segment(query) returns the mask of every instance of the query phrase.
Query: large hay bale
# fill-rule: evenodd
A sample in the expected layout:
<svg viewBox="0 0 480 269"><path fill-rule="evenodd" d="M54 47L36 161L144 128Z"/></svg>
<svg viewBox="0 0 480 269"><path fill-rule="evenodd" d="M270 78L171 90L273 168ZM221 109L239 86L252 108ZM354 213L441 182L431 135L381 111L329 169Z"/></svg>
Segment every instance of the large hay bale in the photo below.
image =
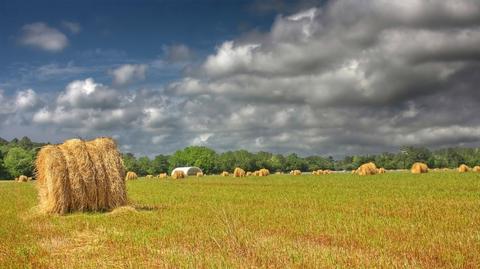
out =
<svg viewBox="0 0 480 269"><path fill-rule="evenodd" d="M26 182L30 181L28 177L24 175L20 175L19 177L15 179L15 181L20 182Z"/></svg>
<svg viewBox="0 0 480 269"><path fill-rule="evenodd" d="M197 172L196 175L196 177L203 177L204 176L203 172Z"/></svg>
<svg viewBox="0 0 480 269"><path fill-rule="evenodd" d="M267 176L271 173L270 172L268 169L264 168L263 168L259 170L258 176L264 177L262 176Z"/></svg>
<svg viewBox="0 0 480 269"><path fill-rule="evenodd" d="M468 165L462 164L458 167L458 172L463 173L468 172L470 171L470 167L466 166Z"/></svg>
<svg viewBox="0 0 480 269"><path fill-rule="evenodd" d="M117 207L127 205L127 195L125 183L125 172L122 159L114 140L110 138L98 138L91 141L85 141L78 139L70 139L59 145L47 145L40 150L36 159L36 176L41 210L46 213L63 214L75 211L98 211L111 210Z"/></svg>
<svg viewBox="0 0 480 269"><path fill-rule="evenodd" d="M480 166L476 166L471 170L474 172L480 172Z"/></svg>
<svg viewBox="0 0 480 269"><path fill-rule="evenodd" d="M225 171L223 171L220 175L224 177L228 177L229 176L229 172Z"/></svg>
<svg viewBox="0 0 480 269"><path fill-rule="evenodd" d="M425 163L417 162L413 164L411 168L411 173L418 174L423 173L427 173L429 169L427 165Z"/></svg>
<svg viewBox="0 0 480 269"><path fill-rule="evenodd" d="M377 172L378 174L382 174L386 173L386 170L383 168L378 168Z"/></svg>
<svg viewBox="0 0 480 269"><path fill-rule="evenodd" d="M356 172L357 174L361 176L372 175L377 174L377 169L376 165L372 162L367 163L363 164L356 170Z"/></svg>
<svg viewBox="0 0 480 269"><path fill-rule="evenodd" d="M258 171L254 171L253 173L253 176L259 176L260 172L261 171L256 170Z"/></svg>
<svg viewBox="0 0 480 269"><path fill-rule="evenodd" d="M180 179L185 178L185 174L184 172L180 170L177 170L173 172L172 177L174 179Z"/></svg>
<svg viewBox="0 0 480 269"><path fill-rule="evenodd" d="M126 180L134 180L138 178L137 174L134 172L130 171L126 173Z"/></svg>
<svg viewBox="0 0 480 269"><path fill-rule="evenodd" d="M158 177L161 179L164 179L168 177L168 174L166 173L160 173Z"/></svg>
<svg viewBox="0 0 480 269"><path fill-rule="evenodd" d="M252 172L248 171L247 173L246 171L246 176L252 176Z"/></svg>
<svg viewBox="0 0 480 269"><path fill-rule="evenodd" d="M246 173L245 170L242 169L238 167L234 169L234 171L233 176L236 177L245 177Z"/></svg>

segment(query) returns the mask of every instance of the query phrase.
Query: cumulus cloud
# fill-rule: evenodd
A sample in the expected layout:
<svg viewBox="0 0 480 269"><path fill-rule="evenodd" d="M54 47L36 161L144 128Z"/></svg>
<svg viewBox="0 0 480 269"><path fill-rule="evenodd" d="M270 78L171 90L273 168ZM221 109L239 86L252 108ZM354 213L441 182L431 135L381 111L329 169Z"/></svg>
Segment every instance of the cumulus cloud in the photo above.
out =
<svg viewBox="0 0 480 269"><path fill-rule="evenodd" d="M480 3L474 0L436 1L336 0L314 8L310 7L292 14L278 15L269 30L262 34L248 35L220 43L213 54L207 56L194 72L161 88L131 91L111 88L145 78L146 65L124 65L112 71L115 86L103 85L90 79L72 81L50 102L37 107L32 118L33 124L59 130L63 133L88 136L110 134L118 138L123 149L144 154L168 152L193 144L210 146L218 150L245 149L255 151L262 150L340 156L347 154L392 151L405 144L433 146L479 145L480 123L479 115L480 54Z"/></svg>
<svg viewBox="0 0 480 269"><path fill-rule="evenodd" d="M56 29L48 26L46 23L40 22L35 22L37 23L27 24L22 27L22 33L20 38L20 42L22 45L29 46L41 49L50 52L57 52L61 51L68 46L68 39L63 33Z"/></svg>
<svg viewBox="0 0 480 269"><path fill-rule="evenodd" d="M144 64L125 64L115 69L110 71L111 76L112 75L114 83L117 85L124 85L136 80L144 80L146 76L146 72L148 67Z"/></svg>

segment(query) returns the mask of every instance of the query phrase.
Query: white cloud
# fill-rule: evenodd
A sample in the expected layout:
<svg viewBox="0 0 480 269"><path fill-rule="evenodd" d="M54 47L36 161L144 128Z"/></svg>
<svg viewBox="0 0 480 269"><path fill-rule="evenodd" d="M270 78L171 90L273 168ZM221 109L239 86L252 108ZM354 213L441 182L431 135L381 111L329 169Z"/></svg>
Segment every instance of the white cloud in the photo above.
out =
<svg viewBox="0 0 480 269"><path fill-rule="evenodd" d="M48 25L42 22L35 22L37 23L27 24L22 27L22 34L20 38L20 43L24 45L33 47L41 49L46 51L53 52L61 51L68 46L68 39L63 33L56 29L48 26Z"/></svg>
<svg viewBox="0 0 480 269"><path fill-rule="evenodd" d="M28 90L20 91L18 92L16 97L15 104L16 108L20 110L31 110L37 108L40 104L41 106L41 101L34 90L30 89L26 89Z"/></svg>
<svg viewBox="0 0 480 269"><path fill-rule="evenodd" d="M62 23L61 23L63 28L67 29L70 33L75 34L79 33L81 30L82 29L80 24L76 22L66 21L62 21Z"/></svg>
<svg viewBox="0 0 480 269"><path fill-rule="evenodd" d="M142 64L125 64L109 72L113 76L113 80L116 85L124 85L129 83L135 80L144 80L146 76L147 66L148 65Z"/></svg>

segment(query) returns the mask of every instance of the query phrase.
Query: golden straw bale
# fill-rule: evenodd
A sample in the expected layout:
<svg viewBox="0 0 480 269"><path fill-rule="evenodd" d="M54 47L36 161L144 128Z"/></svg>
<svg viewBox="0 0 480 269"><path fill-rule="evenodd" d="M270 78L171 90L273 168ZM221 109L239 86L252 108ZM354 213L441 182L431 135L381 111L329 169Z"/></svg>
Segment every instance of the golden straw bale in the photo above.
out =
<svg viewBox="0 0 480 269"><path fill-rule="evenodd" d="M326 169L325 171L324 169L322 173L325 175L331 174L334 173L330 170Z"/></svg>
<svg viewBox="0 0 480 269"><path fill-rule="evenodd" d="M245 177L246 173L242 168L237 167L237 168L234 169L234 171L233 176L236 177Z"/></svg>
<svg viewBox="0 0 480 269"><path fill-rule="evenodd" d="M411 173L418 174L423 173L427 173L429 170L428 166L425 163L417 162L413 164L411 168Z"/></svg>
<svg viewBox="0 0 480 269"><path fill-rule="evenodd" d="M110 210L127 204L127 196L125 182L125 173L122 159L114 140L110 138L98 138L90 141L75 139L68 140L59 145L48 145L42 148L37 155L35 166L40 205L41 210L46 213L63 214L75 211L97 211Z"/></svg>
<svg viewBox="0 0 480 269"><path fill-rule="evenodd" d="M312 171L312 175L317 175L317 171Z"/></svg>
<svg viewBox="0 0 480 269"><path fill-rule="evenodd" d="M462 164L458 167L458 172L463 173L468 172L470 171L470 167L466 166L468 165Z"/></svg>
<svg viewBox="0 0 480 269"><path fill-rule="evenodd" d="M126 180L134 180L138 178L137 174L134 172L130 171L126 173Z"/></svg>
<svg viewBox="0 0 480 269"><path fill-rule="evenodd" d="M303 173L299 170L293 170L289 173L294 176L298 176L302 174Z"/></svg>
<svg viewBox="0 0 480 269"><path fill-rule="evenodd" d="M180 179L185 178L185 174L184 172L180 170L177 170L173 172L172 177L174 179Z"/></svg>
<svg viewBox="0 0 480 269"><path fill-rule="evenodd" d="M260 172L261 171L256 170L258 171L254 171L253 174L255 176L259 176Z"/></svg>
<svg viewBox="0 0 480 269"><path fill-rule="evenodd" d="M357 174L361 176L372 175L376 174L377 173L377 169L376 165L372 162L370 162L368 163L362 164L356 171Z"/></svg>
<svg viewBox="0 0 480 269"><path fill-rule="evenodd" d="M248 171L247 173L246 171L246 176L252 176L252 172Z"/></svg>
<svg viewBox="0 0 480 269"><path fill-rule="evenodd" d="M29 180L29 178L28 177L24 175L20 175L19 177L15 179L15 181L20 182L28 182Z"/></svg>
<svg viewBox="0 0 480 269"><path fill-rule="evenodd" d="M480 166L477 166L473 167L472 171L475 172L480 172Z"/></svg>
<svg viewBox="0 0 480 269"><path fill-rule="evenodd" d="M352 174L356 174L356 170L352 170L351 173Z"/></svg>
<svg viewBox="0 0 480 269"><path fill-rule="evenodd" d="M168 174L166 173L160 173L158 177L161 179L167 178L168 176Z"/></svg>
<svg viewBox="0 0 480 269"><path fill-rule="evenodd" d="M225 171L223 171L220 175L224 177L228 177L229 176L229 172Z"/></svg>
<svg viewBox="0 0 480 269"><path fill-rule="evenodd" d="M263 168L259 170L258 176L264 177L262 176L268 176L270 173L271 172L267 169Z"/></svg>
<svg viewBox="0 0 480 269"><path fill-rule="evenodd" d="M197 172L196 175L196 177L203 177L204 176L203 172Z"/></svg>
<svg viewBox="0 0 480 269"><path fill-rule="evenodd" d="M382 174L386 173L386 170L383 168L378 168L377 172L378 174Z"/></svg>

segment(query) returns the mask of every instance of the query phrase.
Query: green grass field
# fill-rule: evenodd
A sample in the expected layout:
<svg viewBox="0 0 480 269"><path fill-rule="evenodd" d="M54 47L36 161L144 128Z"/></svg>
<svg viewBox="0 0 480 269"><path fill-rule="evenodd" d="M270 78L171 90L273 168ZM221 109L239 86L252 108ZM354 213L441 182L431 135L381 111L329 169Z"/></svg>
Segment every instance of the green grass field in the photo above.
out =
<svg viewBox="0 0 480 269"><path fill-rule="evenodd" d="M137 210L123 210L113 213L78 213L65 216L47 216L36 214L36 191L33 183L0 182L0 268L122 268L126 267L145 268L213 268L264 267L273 268L375 268L480 268L480 174L447 172L416 175L404 173L391 173L367 177L345 174L318 176L300 176L276 175L267 177L238 179L212 176L179 180L142 179L128 182L129 199Z"/></svg>

